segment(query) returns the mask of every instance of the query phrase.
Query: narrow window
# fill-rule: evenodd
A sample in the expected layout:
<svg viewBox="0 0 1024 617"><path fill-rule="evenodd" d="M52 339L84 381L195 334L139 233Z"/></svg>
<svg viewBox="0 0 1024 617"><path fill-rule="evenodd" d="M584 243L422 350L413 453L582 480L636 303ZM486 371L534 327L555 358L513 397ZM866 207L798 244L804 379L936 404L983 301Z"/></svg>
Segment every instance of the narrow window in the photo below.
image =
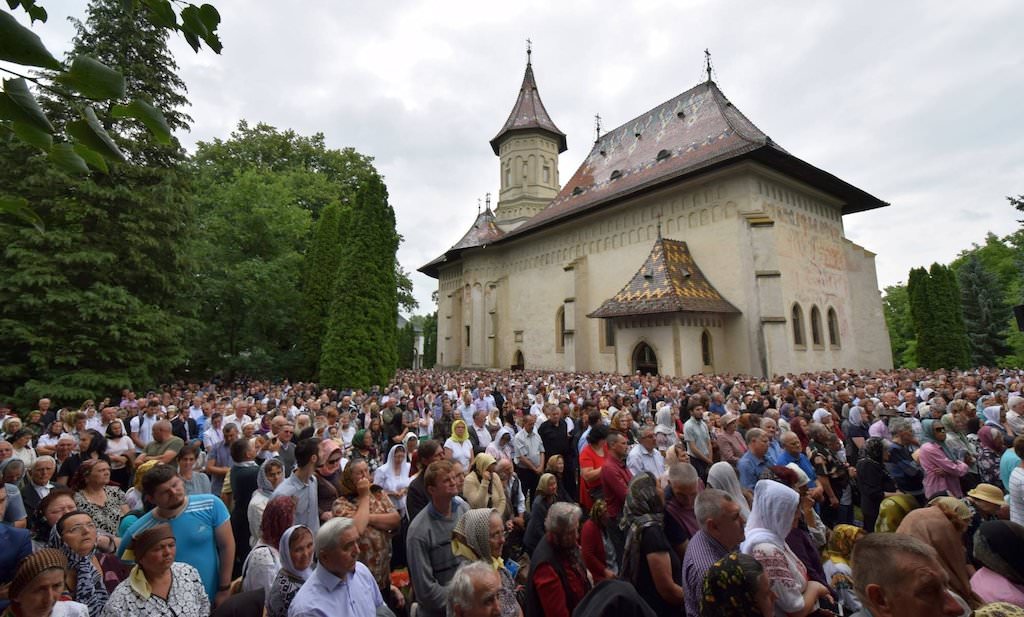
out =
<svg viewBox="0 0 1024 617"><path fill-rule="evenodd" d="M604 319L604 339L605 337L604 346L607 347L615 347L615 325L613 320L609 319Z"/></svg>
<svg viewBox="0 0 1024 617"><path fill-rule="evenodd" d="M701 341L702 362L704 366L711 366L713 362L712 353L712 343L710 333L706 330L702 334Z"/></svg>
<svg viewBox="0 0 1024 617"><path fill-rule="evenodd" d="M830 345L834 347L839 347L840 343L839 326L836 312L834 308L830 307L827 314L827 323Z"/></svg>
<svg viewBox="0 0 1024 617"><path fill-rule="evenodd" d="M555 336L555 342L556 352L563 352L565 343L565 322L564 307L560 307L556 313Z"/></svg>
<svg viewBox="0 0 1024 617"><path fill-rule="evenodd" d="M551 170L549 166L543 166L543 182L546 184L550 184L551 180Z"/></svg>
<svg viewBox="0 0 1024 617"><path fill-rule="evenodd" d="M791 317L794 345L800 347L805 346L804 330L802 309L799 304L794 304L792 310Z"/></svg>
<svg viewBox="0 0 1024 617"><path fill-rule="evenodd" d="M465 346L468 347L470 346L470 336L471 330L469 325L465 325Z"/></svg>
<svg viewBox="0 0 1024 617"><path fill-rule="evenodd" d="M816 305L812 307L810 315L811 317L811 324L812 342L814 346L822 346L823 344L820 311Z"/></svg>

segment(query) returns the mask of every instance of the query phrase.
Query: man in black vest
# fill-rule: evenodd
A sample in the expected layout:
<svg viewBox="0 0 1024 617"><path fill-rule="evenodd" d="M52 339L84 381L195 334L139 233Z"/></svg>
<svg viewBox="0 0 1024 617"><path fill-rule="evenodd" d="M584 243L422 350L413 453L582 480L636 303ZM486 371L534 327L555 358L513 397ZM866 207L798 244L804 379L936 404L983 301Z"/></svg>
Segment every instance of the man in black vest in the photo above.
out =
<svg viewBox="0 0 1024 617"><path fill-rule="evenodd" d="M543 443L546 461L555 455L562 455L565 467L563 474L563 479L566 491L570 495L578 495L577 476L577 452L574 446L566 424L562 418L561 410L554 403L545 405L544 412L547 420L538 427L537 431Z"/></svg>

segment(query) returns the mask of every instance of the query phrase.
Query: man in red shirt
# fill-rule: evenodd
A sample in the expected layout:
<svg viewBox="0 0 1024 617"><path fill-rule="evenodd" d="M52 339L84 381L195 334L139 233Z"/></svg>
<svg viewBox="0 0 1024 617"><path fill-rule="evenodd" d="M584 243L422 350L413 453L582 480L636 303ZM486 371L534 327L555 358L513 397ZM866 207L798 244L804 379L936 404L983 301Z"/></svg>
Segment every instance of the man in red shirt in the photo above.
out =
<svg viewBox="0 0 1024 617"><path fill-rule="evenodd" d="M623 508L632 474L626 466L626 459L628 455L629 445L626 436L617 431L610 431L607 440L607 455L601 471L601 480L607 509L609 537L616 550L616 556L620 558L624 551L625 535L619 524Z"/></svg>

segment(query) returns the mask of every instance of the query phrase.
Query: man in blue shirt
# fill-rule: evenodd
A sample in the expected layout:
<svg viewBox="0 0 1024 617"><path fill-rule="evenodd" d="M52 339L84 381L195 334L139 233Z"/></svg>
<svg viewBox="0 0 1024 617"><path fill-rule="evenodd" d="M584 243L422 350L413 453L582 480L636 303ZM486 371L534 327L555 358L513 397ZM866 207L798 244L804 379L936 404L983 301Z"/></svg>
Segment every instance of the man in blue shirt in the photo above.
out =
<svg viewBox="0 0 1024 617"><path fill-rule="evenodd" d="M737 464L739 475L739 480L742 487L752 491L761 475L771 464L766 457L769 445L769 439L765 431L755 428L747 430L746 437L748 449L739 460Z"/></svg>
<svg viewBox="0 0 1024 617"><path fill-rule="evenodd" d="M809 479L808 489L812 491L818 487L817 478L813 466L804 452L799 438L795 433L790 431L783 434L780 441L784 450L783 454L775 463L782 466L794 463L798 465L807 475Z"/></svg>
<svg viewBox="0 0 1024 617"><path fill-rule="evenodd" d="M177 561L186 563L197 569L212 605L217 606L227 599L231 580L235 549L228 511L221 499L209 494L187 496L182 480L171 465L159 464L147 473L142 483L143 496L156 507L135 522L123 536L118 555L128 561L134 560L134 555L126 550L134 536L158 524L169 524L175 536L177 547Z"/></svg>
<svg viewBox="0 0 1024 617"><path fill-rule="evenodd" d="M32 553L31 535L29 531L11 526L5 525L0 525L0 585L7 586L13 579L20 561ZM5 513L8 506L8 494L6 490L0 492L0 513ZM5 597L0 599L0 609L7 607L10 601Z"/></svg>
<svg viewBox="0 0 1024 617"><path fill-rule="evenodd" d="M358 561L360 551L358 543L359 533L352 518L337 517L329 520L318 531L316 537L316 548L319 565L295 595L288 612L290 617L373 617L384 602L375 580L367 567Z"/></svg>

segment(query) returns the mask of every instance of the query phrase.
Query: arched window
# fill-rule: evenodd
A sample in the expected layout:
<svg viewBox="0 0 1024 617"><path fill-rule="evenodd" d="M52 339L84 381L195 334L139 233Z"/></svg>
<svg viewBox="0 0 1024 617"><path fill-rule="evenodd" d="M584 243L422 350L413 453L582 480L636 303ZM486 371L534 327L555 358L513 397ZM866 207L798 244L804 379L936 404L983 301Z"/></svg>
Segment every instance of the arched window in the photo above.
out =
<svg viewBox="0 0 1024 617"><path fill-rule="evenodd" d="M564 306L558 308L556 315L555 332L555 352L563 352L565 343L565 321Z"/></svg>
<svg viewBox="0 0 1024 617"><path fill-rule="evenodd" d="M638 371L643 375L658 375L658 363L656 355L653 349L646 342L640 342L634 350L633 355L633 370Z"/></svg>
<svg viewBox="0 0 1024 617"><path fill-rule="evenodd" d="M836 347L840 347L840 340L838 319L835 309L830 306L827 313L827 323L830 346Z"/></svg>
<svg viewBox="0 0 1024 617"><path fill-rule="evenodd" d="M810 316L811 320L811 324L812 342L814 346L822 346L823 344L821 321L820 310L815 304L811 310Z"/></svg>
<svg viewBox="0 0 1024 617"><path fill-rule="evenodd" d="M804 332L803 315L802 309L798 303L795 303L792 308L791 315L791 319L793 331L793 340L795 346L802 347L806 345Z"/></svg>
<svg viewBox="0 0 1024 617"><path fill-rule="evenodd" d="M701 344L702 362L704 366L710 366L713 364L712 343L710 333L706 330L704 330L701 337Z"/></svg>

